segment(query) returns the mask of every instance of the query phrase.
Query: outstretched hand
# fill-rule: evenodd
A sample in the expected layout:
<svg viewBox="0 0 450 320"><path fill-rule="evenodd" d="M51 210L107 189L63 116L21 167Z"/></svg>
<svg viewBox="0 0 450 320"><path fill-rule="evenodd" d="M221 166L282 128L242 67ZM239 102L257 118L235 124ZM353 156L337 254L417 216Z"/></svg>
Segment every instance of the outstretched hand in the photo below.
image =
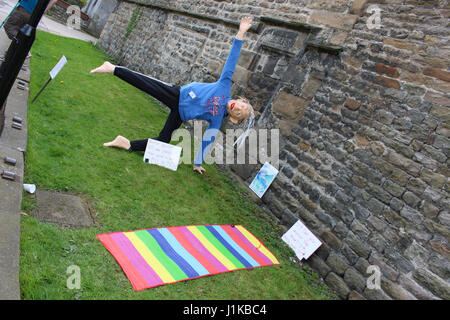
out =
<svg viewBox="0 0 450 320"><path fill-rule="evenodd" d="M240 28L239 30L244 33L248 31L251 28L253 19L251 16L247 16L249 17L243 17L241 20L240 24Z"/></svg>
<svg viewBox="0 0 450 320"><path fill-rule="evenodd" d="M253 19L253 18L249 16L247 17L243 17L241 20L238 34L237 34L236 38L240 40L243 40L245 33L251 28Z"/></svg>
<svg viewBox="0 0 450 320"><path fill-rule="evenodd" d="M193 168L193 170L201 174L202 174L207 171L203 168L204 167L194 165Z"/></svg>

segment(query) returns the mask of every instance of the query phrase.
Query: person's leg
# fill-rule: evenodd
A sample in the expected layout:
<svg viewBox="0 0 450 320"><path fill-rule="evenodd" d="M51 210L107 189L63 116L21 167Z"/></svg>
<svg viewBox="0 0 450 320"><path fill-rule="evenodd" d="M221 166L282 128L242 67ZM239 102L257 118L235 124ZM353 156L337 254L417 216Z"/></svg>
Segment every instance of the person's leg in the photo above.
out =
<svg viewBox="0 0 450 320"><path fill-rule="evenodd" d="M166 143L170 143L173 132L181 126L182 122L178 112L172 111L169 115L164 127L158 136L151 139ZM126 138L122 136L118 136L112 141L104 144L104 146L109 147L115 147L131 151L145 151L148 143L148 139L138 140L131 141Z"/></svg>
<svg viewBox="0 0 450 320"><path fill-rule="evenodd" d="M20 6L17 6L11 14L4 26L5 31L9 39L13 40L14 39L15 39L20 29L27 23L28 23L31 17L31 13L30 13L24 8Z"/></svg>
<svg viewBox="0 0 450 320"><path fill-rule="evenodd" d="M116 66L112 64L109 62L105 61L102 65L90 71L91 74L101 73L114 74L114 71Z"/></svg>
<svg viewBox="0 0 450 320"><path fill-rule="evenodd" d="M102 66L92 70L91 73L106 73L113 74L126 82L150 95L164 104L172 110L178 110L179 102L180 87L173 85L128 69L124 67L116 66L106 61Z"/></svg>
<svg viewBox="0 0 450 320"><path fill-rule="evenodd" d="M114 75L127 82L137 88L145 92L164 104L168 107L173 111L175 110L178 111L179 102L180 88L177 86L170 84L164 82L137 72L135 72L123 67L115 67Z"/></svg>
<svg viewBox="0 0 450 320"><path fill-rule="evenodd" d="M157 137L151 138L166 143L170 142L173 132L181 126L182 122L179 112L179 103L180 87L170 84L161 81L123 67L116 66L106 61L102 66L92 70L91 73L106 73L113 74L130 84L147 93L161 102L168 106L171 111L163 129ZM133 151L145 151L147 145L148 139L131 141L119 135L115 140L104 144L106 146L116 147Z"/></svg>
<svg viewBox="0 0 450 320"><path fill-rule="evenodd" d="M124 137L119 135L114 140L110 142L104 143L104 146L109 147L113 147L129 150L131 145L129 140L128 139Z"/></svg>
<svg viewBox="0 0 450 320"><path fill-rule="evenodd" d="M172 136L173 132L181 126L182 122L178 112L172 111L169 115L164 127L160 133L158 137L153 137L152 139L166 143L170 143ZM147 146L148 139L144 139L146 140L141 140L131 141L131 146L129 150L134 151L145 151Z"/></svg>

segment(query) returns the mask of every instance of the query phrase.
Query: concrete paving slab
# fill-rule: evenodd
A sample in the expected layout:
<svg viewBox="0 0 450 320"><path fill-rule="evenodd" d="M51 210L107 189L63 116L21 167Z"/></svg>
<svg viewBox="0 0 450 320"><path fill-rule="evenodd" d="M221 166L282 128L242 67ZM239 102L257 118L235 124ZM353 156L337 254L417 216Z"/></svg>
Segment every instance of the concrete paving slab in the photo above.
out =
<svg viewBox="0 0 450 320"><path fill-rule="evenodd" d="M23 171L24 167L23 158L23 154L17 150L0 144L0 174L5 170L13 172L17 175L15 181L6 180L0 177L0 196L2 200L0 202L0 300L16 300L20 299L19 281L19 260L20 238L20 215L23 185ZM15 167L4 162L5 157L9 157L17 160Z"/></svg>
<svg viewBox="0 0 450 320"><path fill-rule="evenodd" d="M78 228L91 226L93 222L91 217L89 205L81 198L77 196L58 192L48 191L38 189L36 193L37 205L37 210L33 211L33 216L39 221L52 223L68 227Z"/></svg>

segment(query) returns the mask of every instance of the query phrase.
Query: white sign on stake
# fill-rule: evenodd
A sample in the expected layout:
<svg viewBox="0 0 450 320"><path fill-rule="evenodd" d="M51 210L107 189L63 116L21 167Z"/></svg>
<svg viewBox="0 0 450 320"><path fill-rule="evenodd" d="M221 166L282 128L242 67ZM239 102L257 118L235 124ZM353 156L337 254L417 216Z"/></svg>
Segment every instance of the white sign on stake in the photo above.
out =
<svg viewBox="0 0 450 320"><path fill-rule="evenodd" d="M33 99L32 102L33 104L36 100L45 89L50 83L57 75L60 72L67 62L67 60L65 56L63 56L57 64L50 72L50 77L41 89Z"/></svg>
<svg viewBox="0 0 450 320"><path fill-rule="evenodd" d="M67 62L67 58L64 56L63 56L54 68L50 71L50 75L51 79L54 79L62 69L65 65Z"/></svg>
<svg viewBox="0 0 450 320"><path fill-rule="evenodd" d="M299 220L295 225L282 236L282 240L285 242L293 249L300 261L303 259L309 259L310 257L322 244L320 240Z"/></svg>
<svg viewBox="0 0 450 320"><path fill-rule="evenodd" d="M180 159L182 148L180 147L158 141L157 140L149 139L148 141L146 150L144 156L144 162L161 166L174 171L177 171L178 166Z"/></svg>

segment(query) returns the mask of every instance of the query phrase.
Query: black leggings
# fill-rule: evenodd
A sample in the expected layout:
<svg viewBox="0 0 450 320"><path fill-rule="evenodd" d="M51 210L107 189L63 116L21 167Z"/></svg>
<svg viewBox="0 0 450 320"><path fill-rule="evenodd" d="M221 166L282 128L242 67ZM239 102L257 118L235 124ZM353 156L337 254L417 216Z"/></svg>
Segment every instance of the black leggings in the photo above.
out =
<svg viewBox="0 0 450 320"><path fill-rule="evenodd" d="M172 133L181 126L182 122L179 112L179 105L180 87L160 81L151 77L135 72L123 67L116 67L114 71L114 75L127 82L137 88L147 93L167 106L171 110L164 127L158 137L151 138L168 144L171 141ZM131 141L130 151L145 151L147 145L148 139L140 140Z"/></svg>

